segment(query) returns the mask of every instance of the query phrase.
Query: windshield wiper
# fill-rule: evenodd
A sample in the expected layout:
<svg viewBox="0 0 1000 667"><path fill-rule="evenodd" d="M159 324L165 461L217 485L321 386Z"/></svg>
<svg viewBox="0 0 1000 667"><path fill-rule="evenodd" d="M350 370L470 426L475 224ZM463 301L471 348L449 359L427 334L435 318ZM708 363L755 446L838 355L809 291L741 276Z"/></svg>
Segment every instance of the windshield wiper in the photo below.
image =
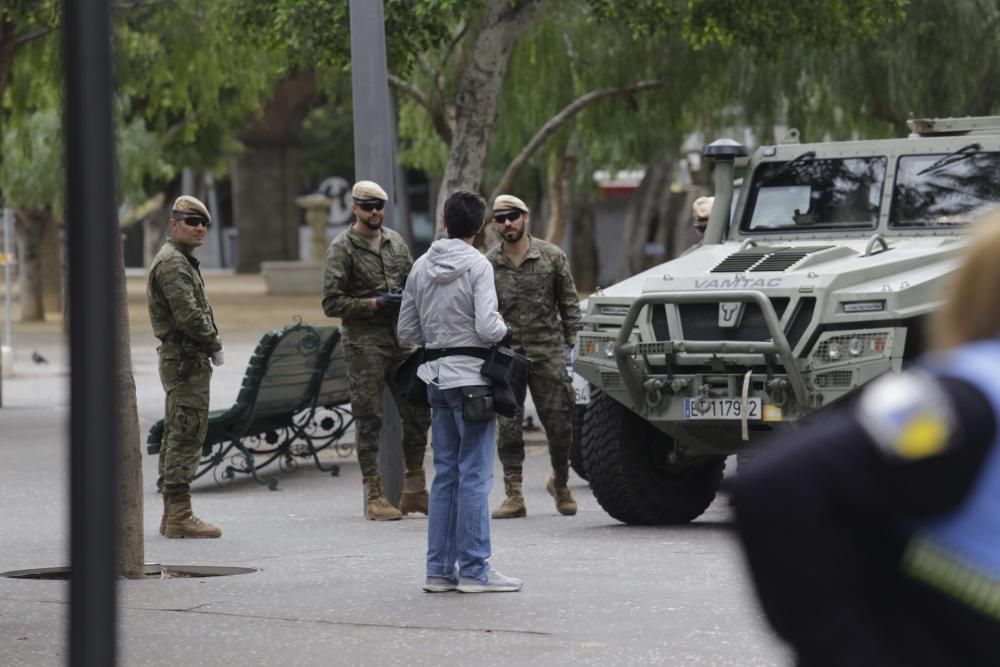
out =
<svg viewBox="0 0 1000 667"><path fill-rule="evenodd" d="M816 152L811 150L802 153L785 163L772 173L767 175L758 184L758 188L789 172L796 165L808 159L812 159L816 157Z"/></svg>
<svg viewBox="0 0 1000 667"><path fill-rule="evenodd" d="M981 150L981 144L977 143L973 143L962 147L951 153L941 158L917 173L920 176L948 165L962 161L971 157Z"/></svg>

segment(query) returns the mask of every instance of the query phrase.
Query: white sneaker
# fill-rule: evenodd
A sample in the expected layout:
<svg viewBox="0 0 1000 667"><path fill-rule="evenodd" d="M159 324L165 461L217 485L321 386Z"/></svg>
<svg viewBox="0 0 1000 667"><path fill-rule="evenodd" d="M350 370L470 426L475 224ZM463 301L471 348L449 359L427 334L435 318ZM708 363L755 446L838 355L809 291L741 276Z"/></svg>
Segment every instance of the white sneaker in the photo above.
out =
<svg viewBox="0 0 1000 667"><path fill-rule="evenodd" d="M503 575L494 569L491 569L479 577L459 577L457 590L464 593L503 592L515 592L521 590L523 584L522 580Z"/></svg>
<svg viewBox="0 0 1000 667"><path fill-rule="evenodd" d="M437 593L454 591L458 589L458 576L427 576L423 588L424 592Z"/></svg>

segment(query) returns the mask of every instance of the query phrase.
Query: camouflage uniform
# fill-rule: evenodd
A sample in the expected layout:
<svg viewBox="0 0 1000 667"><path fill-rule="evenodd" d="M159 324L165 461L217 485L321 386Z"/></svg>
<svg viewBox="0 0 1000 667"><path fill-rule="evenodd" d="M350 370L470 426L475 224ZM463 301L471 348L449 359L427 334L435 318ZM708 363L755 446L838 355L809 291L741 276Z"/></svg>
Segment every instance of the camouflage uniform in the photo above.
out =
<svg viewBox="0 0 1000 667"><path fill-rule="evenodd" d="M501 243L486 253L494 268L496 289L500 302L500 312L513 331L511 347L524 349L531 362L528 385L548 440L552 468L564 468L568 466L572 429L572 413L574 402L572 383L566 369L566 348L574 345L581 318L578 296L565 254L557 246L529 236L529 248L519 268L504 252ZM503 466L505 478L515 475L520 479L525 452L521 426L523 415L520 411L515 418L499 417L498 455Z"/></svg>
<svg viewBox="0 0 1000 667"><path fill-rule="evenodd" d="M382 421L382 398L387 384L391 391L403 422L403 449L407 471L422 470L430 421L430 409L414 406L400 397L391 375L415 348L400 342L396 335L397 308L372 309L371 300L384 291L403 287L413 263L410 252L398 233L383 228L380 252L373 251L368 241L351 227L337 236L328 249L325 261L323 308L327 316L341 318L352 410L356 428L356 444L360 466L365 477L377 476L377 458Z"/></svg>
<svg viewBox="0 0 1000 667"><path fill-rule="evenodd" d="M198 260L171 241L167 241L154 259L149 269L147 291L149 312L154 335L163 342L158 349L160 378L166 394L165 428L159 458L160 475L165 495L187 493L197 470L208 425L209 388L212 371L210 355L222 348L212 311L207 300Z"/></svg>

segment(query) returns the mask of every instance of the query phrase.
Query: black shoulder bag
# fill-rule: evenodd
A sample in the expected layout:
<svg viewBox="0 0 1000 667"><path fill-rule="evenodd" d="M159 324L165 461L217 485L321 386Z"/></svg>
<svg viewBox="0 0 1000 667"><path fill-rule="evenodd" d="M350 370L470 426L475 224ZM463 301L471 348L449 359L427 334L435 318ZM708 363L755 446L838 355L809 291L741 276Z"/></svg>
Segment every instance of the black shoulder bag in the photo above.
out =
<svg viewBox="0 0 1000 667"><path fill-rule="evenodd" d="M494 392L494 406L496 413L512 419L523 406L526 397L528 376L530 369L530 361L523 353L504 346L497 345L490 348L481 370L481 374L493 382Z"/></svg>

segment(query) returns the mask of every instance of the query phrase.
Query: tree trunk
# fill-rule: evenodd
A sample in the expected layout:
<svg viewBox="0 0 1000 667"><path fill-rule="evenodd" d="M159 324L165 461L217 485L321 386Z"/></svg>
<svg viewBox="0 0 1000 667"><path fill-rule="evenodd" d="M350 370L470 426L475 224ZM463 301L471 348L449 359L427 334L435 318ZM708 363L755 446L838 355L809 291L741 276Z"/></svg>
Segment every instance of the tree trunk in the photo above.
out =
<svg viewBox="0 0 1000 667"><path fill-rule="evenodd" d="M61 222L53 216L47 216L40 246L40 261L44 311L48 313L61 313L62 296L61 283Z"/></svg>
<svg viewBox="0 0 1000 667"><path fill-rule="evenodd" d="M576 158L567 147L550 173L548 185L549 195L549 214L545 240L557 245L561 244L566 231L569 203L569 194L571 178L576 166Z"/></svg>
<svg viewBox="0 0 1000 667"><path fill-rule="evenodd" d="M130 334L128 315L126 283L120 235L114 235L117 242L117 257L121 258L116 267L117 277L116 305L119 348L117 391L119 430L121 438L119 491L120 499L120 567L123 576L133 579L144 577L143 502L140 431L138 418L136 388L132 370Z"/></svg>
<svg viewBox="0 0 1000 667"><path fill-rule="evenodd" d="M599 259L595 234L596 218L592 201L589 195L585 201L578 202L572 213L572 232L571 265L577 290L581 292L592 292L598 287Z"/></svg>
<svg viewBox="0 0 1000 667"><path fill-rule="evenodd" d="M51 212L37 209L15 209L14 214L19 266L19 287L22 322L44 321L43 282L41 255L41 244Z"/></svg>
<svg viewBox="0 0 1000 667"><path fill-rule="evenodd" d="M666 253L666 248L659 245L662 241L659 232L661 226L670 227L667 215L670 207L670 189L673 167L673 157L668 154L655 160L647 166L644 177L633 196L624 221L624 240L620 257L617 279L622 280L635 274L662 260Z"/></svg>
<svg viewBox="0 0 1000 667"><path fill-rule="evenodd" d="M511 0L489 0L483 24L472 48L469 60L463 69L458 82L455 109L455 129L437 200L436 218L440 223L444 202L450 193L460 189L479 191L487 155L487 150L492 137L500 92L513 43L550 0L527 0L512 8Z"/></svg>

